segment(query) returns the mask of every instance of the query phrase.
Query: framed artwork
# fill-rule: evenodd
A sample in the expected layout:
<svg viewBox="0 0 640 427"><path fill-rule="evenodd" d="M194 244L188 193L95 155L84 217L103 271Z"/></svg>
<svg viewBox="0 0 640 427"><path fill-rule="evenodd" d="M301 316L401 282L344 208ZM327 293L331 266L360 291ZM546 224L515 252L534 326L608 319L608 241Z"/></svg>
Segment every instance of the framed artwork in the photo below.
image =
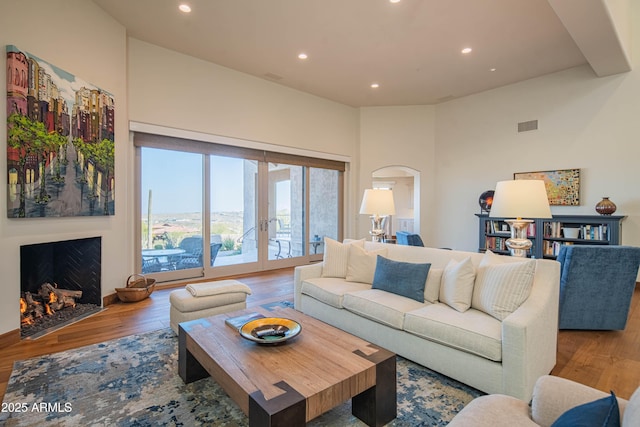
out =
<svg viewBox="0 0 640 427"><path fill-rule="evenodd" d="M68 72L12 45L6 45L7 74L7 214L8 218L83 216L99 216L114 215L115 156L114 139L115 112L114 97L108 92L82 80Z"/></svg>
<svg viewBox="0 0 640 427"><path fill-rule="evenodd" d="M566 169L564 170L559 170L528 172L514 173L514 179L540 180L544 181L550 205L555 206L575 206L579 205L580 173L580 169Z"/></svg>

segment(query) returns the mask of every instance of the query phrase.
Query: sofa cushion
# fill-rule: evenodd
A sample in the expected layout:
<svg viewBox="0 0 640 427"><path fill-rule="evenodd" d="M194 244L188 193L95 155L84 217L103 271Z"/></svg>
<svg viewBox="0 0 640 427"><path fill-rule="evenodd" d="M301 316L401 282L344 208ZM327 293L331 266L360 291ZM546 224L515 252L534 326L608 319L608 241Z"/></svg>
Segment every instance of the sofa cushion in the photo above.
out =
<svg viewBox="0 0 640 427"><path fill-rule="evenodd" d="M583 426L606 427L620 427L620 416L618 404L615 394L611 392L610 396L572 408L561 415L550 427L579 427Z"/></svg>
<svg viewBox="0 0 640 427"><path fill-rule="evenodd" d="M397 261L391 260L379 255L378 255L372 287L374 289L379 289L413 299L419 302L424 302L424 291L429 270L430 264L426 263L422 264Z"/></svg>
<svg viewBox="0 0 640 427"><path fill-rule="evenodd" d="M501 322L485 313L474 309L467 310L463 314L442 303L437 303L405 313L404 330L415 335L498 362L502 360L502 331Z"/></svg>
<svg viewBox="0 0 640 427"><path fill-rule="evenodd" d="M348 263L346 277L346 281L351 281L372 284L376 267L377 255L386 256L387 252L386 248L376 250L368 251L358 245L348 244L349 250Z"/></svg>
<svg viewBox="0 0 640 427"><path fill-rule="evenodd" d="M343 279L337 278L313 278L303 281L301 289L301 293L309 296L313 298L336 308L343 308L343 298L346 293L361 290L370 289L371 285L357 282L348 282Z"/></svg>
<svg viewBox="0 0 640 427"><path fill-rule="evenodd" d="M325 237L325 245L323 259L322 277L334 277L345 278L347 273L349 254L349 245L357 245L363 248L364 242L363 240L354 240L342 243L332 239Z"/></svg>
<svg viewBox="0 0 640 427"><path fill-rule="evenodd" d="M448 263L443 272L439 297L439 301L443 302L460 312L466 311L471 305L475 275L475 269L470 258L466 258L459 262L452 259Z"/></svg>
<svg viewBox="0 0 640 427"><path fill-rule="evenodd" d="M437 303L439 300L439 296L441 284L442 275L444 270L431 267L429 270L424 293L424 301L431 303Z"/></svg>
<svg viewBox="0 0 640 427"><path fill-rule="evenodd" d="M349 293L344 295L343 306L347 310L374 321L401 330L403 329L404 319L405 313L423 307L424 303L416 301L412 299L377 289L368 289Z"/></svg>
<svg viewBox="0 0 640 427"><path fill-rule="evenodd" d="M513 263L486 264L483 260L479 265L473 291L472 307L490 314L499 320L503 320L520 306L529 296L533 282L535 270L535 260Z"/></svg>

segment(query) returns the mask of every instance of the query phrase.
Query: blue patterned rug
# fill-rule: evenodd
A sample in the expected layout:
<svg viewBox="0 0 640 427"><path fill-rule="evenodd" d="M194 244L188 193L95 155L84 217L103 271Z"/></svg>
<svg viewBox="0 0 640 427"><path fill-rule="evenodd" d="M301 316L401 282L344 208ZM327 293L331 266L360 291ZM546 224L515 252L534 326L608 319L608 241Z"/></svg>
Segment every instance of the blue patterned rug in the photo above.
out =
<svg viewBox="0 0 640 427"><path fill-rule="evenodd" d="M119 339L64 352L16 362L4 398L0 415L0 425L7 426L234 426L248 426L248 419L212 378L207 378L185 385L177 374L177 338L170 329L166 329ZM445 426L470 400L483 393L400 357L397 360L398 418L389 425L398 426ZM362 422L352 416L350 403L345 403L311 422L312 426L364 426Z"/></svg>

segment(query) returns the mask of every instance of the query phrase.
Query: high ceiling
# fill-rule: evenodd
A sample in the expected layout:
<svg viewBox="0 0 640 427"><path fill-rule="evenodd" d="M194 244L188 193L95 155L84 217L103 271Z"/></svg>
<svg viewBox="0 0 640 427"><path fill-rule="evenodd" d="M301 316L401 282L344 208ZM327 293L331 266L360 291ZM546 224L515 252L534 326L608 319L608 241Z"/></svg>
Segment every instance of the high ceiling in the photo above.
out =
<svg viewBox="0 0 640 427"><path fill-rule="evenodd" d="M289 87L351 106L372 106L433 104L588 63L599 76L629 71L629 62L604 0L401 0L394 4L387 0L184 0L193 9L188 15L178 10L179 0L93 0L126 28L128 36L214 63ZM465 46L473 49L470 54L460 53ZM302 51L309 56L304 61L297 57ZM379 88L372 88L371 83L379 83Z"/></svg>

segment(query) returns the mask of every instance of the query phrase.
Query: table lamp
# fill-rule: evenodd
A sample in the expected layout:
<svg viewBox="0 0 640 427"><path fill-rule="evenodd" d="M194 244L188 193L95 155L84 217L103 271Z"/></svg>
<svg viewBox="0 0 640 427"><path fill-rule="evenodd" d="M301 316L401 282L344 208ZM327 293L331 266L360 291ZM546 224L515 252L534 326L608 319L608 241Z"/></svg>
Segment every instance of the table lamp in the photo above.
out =
<svg viewBox="0 0 640 427"><path fill-rule="evenodd" d="M366 189L364 193L360 210L360 214L366 214L371 216L372 226L370 233L373 242L381 242L386 224L388 216L395 214L395 208L392 190L386 189Z"/></svg>
<svg viewBox="0 0 640 427"><path fill-rule="evenodd" d="M489 216L501 218L516 218L504 220L511 228L511 237L505 242L512 256L526 257L528 250L532 247L532 243L527 237L527 230L529 225L534 220L522 218L552 218L545 186L543 180L513 180L511 181L502 181L497 183Z"/></svg>

